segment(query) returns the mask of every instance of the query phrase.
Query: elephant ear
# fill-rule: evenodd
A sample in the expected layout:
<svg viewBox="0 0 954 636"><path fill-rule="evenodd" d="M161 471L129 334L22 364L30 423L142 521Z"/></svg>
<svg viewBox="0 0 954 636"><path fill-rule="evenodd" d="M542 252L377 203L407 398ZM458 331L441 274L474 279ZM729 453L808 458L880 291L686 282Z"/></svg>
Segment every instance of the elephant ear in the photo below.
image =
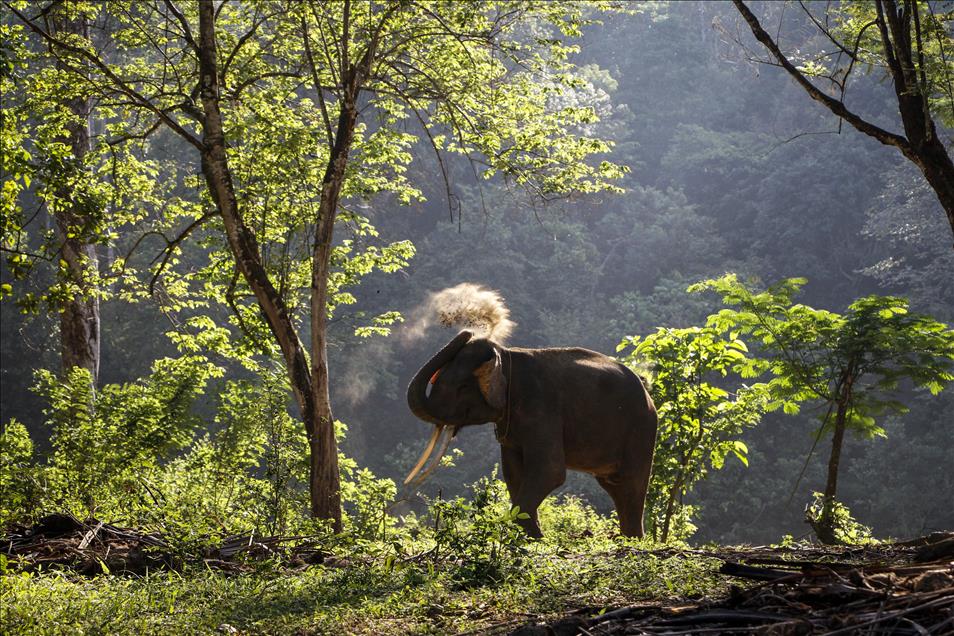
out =
<svg viewBox="0 0 954 636"><path fill-rule="evenodd" d="M506 407L507 387L507 381L503 373L500 352L495 348L491 358L476 368L473 373L477 379L481 393L489 405L496 410L502 410Z"/></svg>

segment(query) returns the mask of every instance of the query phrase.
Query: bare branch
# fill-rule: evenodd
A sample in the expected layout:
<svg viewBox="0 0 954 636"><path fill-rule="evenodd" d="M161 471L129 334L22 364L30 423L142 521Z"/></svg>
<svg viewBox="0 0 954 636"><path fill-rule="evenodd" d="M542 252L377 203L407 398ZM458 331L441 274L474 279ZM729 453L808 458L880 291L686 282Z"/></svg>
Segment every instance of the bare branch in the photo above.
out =
<svg viewBox="0 0 954 636"><path fill-rule="evenodd" d="M319 79L310 44L310 39L306 17L303 13L301 17L302 35L307 62L309 66L317 95L324 124L329 148L332 148L334 144L334 135L324 96L324 90Z"/></svg>
<svg viewBox="0 0 954 636"><path fill-rule="evenodd" d="M253 19L253 23L249 30L241 36L224 61L221 68L220 75L222 83L226 85L226 78L231 64L244 45L254 36L258 29L266 20L270 18L273 14L264 15L259 19ZM256 16L257 14L257 6L256 8Z"/></svg>
<svg viewBox="0 0 954 636"><path fill-rule="evenodd" d="M362 81L369 75L372 63L377 50L384 27L392 15L404 5L401 4L392 4L385 12L379 21L371 36L367 47L359 63L362 75Z"/></svg>
<svg viewBox="0 0 954 636"><path fill-rule="evenodd" d="M334 83L337 87L341 85L341 78L339 77L334 58L331 53L325 31L321 26L322 18L318 14L314 3L306 3L311 11L319 31L319 35L322 40L322 46L325 58ZM326 22L328 23L330 32L333 33L334 29L330 17L326 17ZM330 38L334 44L340 58L340 52L336 38Z"/></svg>
<svg viewBox="0 0 954 636"><path fill-rule="evenodd" d="M291 71L276 71L274 72L268 72L246 79L230 91L230 95L233 99L238 100L242 92L247 88L253 85L260 80L272 77L284 77L299 78L301 77L300 73Z"/></svg>
<svg viewBox="0 0 954 636"><path fill-rule="evenodd" d="M416 107L411 106L412 111L419 122L433 150L440 169L444 185L448 208L453 219L453 204L456 197L452 191L450 180L441 151L432 135L424 118ZM405 100L409 105L412 100Z"/></svg>
<svg viewBox="0 0 954 636"><path fill-rule="evenodd" d="M133 139L144 140L156 131L162 125L162 121L157 118L154 122L140 133L134 134L128 134L112 139L106 140L105 143L109 146L114 146L122 144Z"/></svg>
<svg viewBox="0 0 954 636"><path fill-rule="evenodd" d="M848 109L844 103L829 96L820 90L800 71L789 61L772 38L763 28L756 17L741 0L733 0L734 5L748 24L753 34L759 42L763 44L794 80L815 100L827 107L832 113L846 121L858 130L876 139L886 145L897 147L907 155L913 152L911 145L905 137L883 129L865 120Z"/></svg>
<svg viewBox="0 0 954 636"><path fill-rule="evenodd" d="M262 352L268 352L268 347L263 344L249 328L241 314L237 304L235 295L236 287L240 273L236 266L233 270L233 275L227 288L225 294L226 303L235 317L241 332L246 337Z"/></svg>
<svg viewBox="0 0 954 636"><path fill-rule="evenodd" d="M349 76L350 68L349 52L350 38L350 17L351 9L350 0L344 0L343 9L343 25L340 49L340 62L341 66L339 74L342 80Z"/></svg>
<svg viewBox="0 0 954 636"><path fill-rule="evenodd" d="M14 254L40 260L51 262L58 259L58 254L48 255L44 255L32 252L15 249L11 249L0 245L0 252Z"/></svg>
<svg viewBox="0 0 954 636"><path fill-rule="evenodd" d="M827 25L828 13L825 13L826 23L824 24L820 22L805 4L804 0L799 0L799 4L802 10L819 30L838 48L852 59L856 59L857 43L854 50L848 49L843 43L833 36ZM779 40L778 35L776 35L776 43ZM861 30L863 31L868 25Z"/></svg>
<svg viewBox="0 0 954 636"><path fill-rule="evenodd" d="M161 276L168 262L175 250L194 230L202 225L209 219L216 215L217 210L214 208L205 212L190 224L177 236L171 240L160 234L167 243L166 248L152 260L154 264L161 256L162 260L150 281L148 288L150 296L153 294L155 285Z"/></svg>
<svg viewBox="0 0 954 636"><path fill-rule="evenodd" d="M952 74L949 70L950 68L944 45L944 38L942 37L943 29L938 28L938 20L930 1L927 6L931 16L931 20L934 25L933 30L937 40L939 52L945 71L944 76L946 90L952 112L951 114L954 118L954 84L952 84Z"/></svg>
<svg viewBox="0 0 954 636"><path fill-rule="evenodd" d="M174 0L163 0L165 5L173 15L179 23L183 30L181 35L193 50L198 54L198 46L194 38L190 27L188 21L184 15L175 4Z"/></svg>

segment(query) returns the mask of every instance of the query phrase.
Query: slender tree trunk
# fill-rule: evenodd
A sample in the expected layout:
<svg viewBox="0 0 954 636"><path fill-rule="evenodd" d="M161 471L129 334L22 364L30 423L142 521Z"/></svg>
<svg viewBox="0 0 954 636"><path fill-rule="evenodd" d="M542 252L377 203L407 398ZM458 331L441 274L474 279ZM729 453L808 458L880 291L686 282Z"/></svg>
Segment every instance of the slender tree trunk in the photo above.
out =
<svg viewBox="0 0 954 636"><path fill-rule="evenodd" d="M303 419L310 446L310 481L311 511L314 516L331 520L336 530L340 529L341 519L337 455L330 409L327 397L327 362L323 360L310 369L307 356L282 297L274 287L262 265L258 246L253 233L244 222L239 209L228 164L222 118L220 111L216 45L214 31L214 5L212 0L201 0L199 4L199 54L202 83L200 94L204 111L203 132L202 169L212 197L223 220L229 245L239 270L251 289L282 352L293 392ZM324 376L313 377L313 369L323 370ZM319 313L323 316L326 308L322 305ZM330 262L330 233L328 257ZM328 429L321 431L323 423ZM322 344L321 353L327 348Z"/></svg>
<svg viewBox="0 0 954 636"><path fill-rule="evenodd" d="M310 440L313 460L311 468L312 506L318 517L331 518L332 511L337 512L336 523L340 525L340 494L336 445L330 400L327 352L327 326L328 282L330 273L334 226L357 116L356 100L357 94L357 79L353 72L346 82L346 96L341 103L335 138L322 184L312 263L311 308L311 354L316 430L317 434Z"/></svg>
<svg viewBox="0 0 954 636"><path fill-rule="evenodd" d="M704 427L702 413L698 411L695 413L699 423L699 428L692 445L683 457L680 466L681 470L675 481L668 500L664 520L664 525L661 538L662 542L667 541L669 535L671 524L671 519L674 513L676 499L682 495L686 484L689 482L689 463L696 448L700 447L704 434ZM692 390L698 389L698 384L694 384Z"/></svg>
<svg viewBox="0 0 954 636"><path fill-rule="evenodd" d="M835 501L837 488L838 474L840 464L840 460L846 427L847 407L847 402L843 399L839 403L835 421L835 426L832 439L832 443L827 472L827 477L824 495L826 506L831 502Z"/></svg>
<svg viewBox="0 0 954 636"><path fill-rule="evenodd" d="M674 513L674 510L677 494L682 487L682 480L680 476L673 485L670 491L664 515L664 521L660 540L664 543L668 540L671 524L671 519Z"/></svg>
<svg viewBox="0 0 954 636"><path fill-rule="evenodd" d="M852 394L852 386L854 381L853 368L851 364L842 377L838 393L838 401L830 455L828 464L826 484L823 496L823 507L821 516L813 526L818 537L824 544L835 544L840 543L835 535L834 518L834 508L836 501L838 476L841 454L843 446Z"/></svg>
<svg viewBox="0 0 954 636"><path fill-rule="evenodd" d="M841 453L846 425L847 405L843 400L839 402L836 415L825 490L823 495L821 515L817 518L808 517L816 535L823 544L834 545L839 543L835 530L834 510L836 503L837 480Z"/></svg>
<svg viewBox="0 0 954 636"><path fill-rule="evenodd" d="M64 376L72 367L82 367L90 372L93 385L98 381L100 358L100 321L99 300L90 277L98 273L98 259L95 246L87 241L89 215L92 211L84 210L82 201L76 201L73 188L64 186L56 194L62 205L54 213L57 236L62 245L61 259L66 263L66 274L77 289L72 298L63 302L60 315L61 360ZM72 170L82 171L85 158L90 151L89 121L91 110L89 98L83 95L70 99L65 104L75 119L67 124L67 134L63 140L72 149ZM85 17L79 16L71 18L62 14L54 16L56 31L88 37L88 25ZM63 68L62 63L57 63L58 68Z"/></svg>

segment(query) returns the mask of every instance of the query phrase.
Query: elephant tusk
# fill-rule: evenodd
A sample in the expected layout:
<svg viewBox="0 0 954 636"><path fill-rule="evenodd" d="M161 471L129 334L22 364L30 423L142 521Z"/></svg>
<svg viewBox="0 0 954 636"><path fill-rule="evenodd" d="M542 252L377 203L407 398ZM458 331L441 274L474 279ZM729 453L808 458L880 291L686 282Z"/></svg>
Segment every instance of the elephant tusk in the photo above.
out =
<svg viewBox="0 0 954 636"><path fill-rule="evenodd" d="M425 464L429 458L438 440L439 436L444 432L444 425L437 425L431 436L427 446L417 463L404 481L404 486L410 483Z"/></svg>
<svg viewBox="0 0 954 636"><path fill-rule="evenodd" d="M456 434L456 428L449 434L445 435L442 443L436 455L436 457L426 469L419 475L415 481L419 484L425 481L429 476L439 465L450 443Z"/></svg>

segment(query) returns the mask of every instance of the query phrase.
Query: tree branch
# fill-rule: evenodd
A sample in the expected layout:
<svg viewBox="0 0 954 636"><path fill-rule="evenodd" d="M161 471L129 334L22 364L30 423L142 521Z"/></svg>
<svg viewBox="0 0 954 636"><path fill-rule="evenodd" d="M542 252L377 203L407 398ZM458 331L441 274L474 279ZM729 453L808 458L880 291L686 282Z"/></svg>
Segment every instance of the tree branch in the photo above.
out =
<svg viewBox="0 0 954 636"><path fill-rule="evenodd" d="M221 80L224 86L226 83L226 78L229 69L234 59L241 49L255 34L258 29L271 15L264 15L259 19L253 19L253 23L249 30L240 37L226 58L222 65L220 73Z"/></svg>
<svg viewBox="0 0 954 636"><path fill-rule="evenodd" d="M153 294L155 285L163 272L176 247L190 235L192 231L199 227L209 219L216 215L217 210L213 208L204 213L190 224L177 236L171 240L162 235L167 244L166 248L160 254L162 257L161 262L150 281L149 286L149 292L150 296ZM157 256L152 262L154 263L161 257Z"/></svg>
<svg viewBox="0 0 954 636"><path fill-rule="evenodd" d="M907 138L883 129L865 120L848 109L844 103L825 94L810 82L808 78L793 65L782 52L774 40L763 28L756 17L741 0L733 0L734 5L748 24L755 38L764 45L778 62L788 73L809 95L813 99L827 107L832 113L846 121L859 131L872 137L884 144L896 147L907 155L913 153L913 149Z"/></svg>
<svg viewBox="0 0 954 636"><path fill-rule="evenodd" d="M184 128L164 111L129 86L96 55L85 49L70 45L55 38L13 6L7 0L3 0L4 6L8 9L25 25L32 31L38 35L51 46L68 52L88 60L101 72L112 81L113 85L121 92L125 94L141 107L153 111L168 126L177 134L201 151L203 147L202 142L194 135Z"/></svg>
<svg viewBox="0 0 954 636"><path fill-rule="evenodd" d="M303 13L301 17L302 35L306 59L310 69L315 87L324 124L329 148L333 147L334 143L334 135L330 120L324 95L324 91L319 79L310 44L310 39L307 24L307 18Z"/></svg>
<svg viewBox="0 0 954 636"><path fill-rule="evenodd" d="M163 0L165 5L173 15L182 27L183 31L182 35L185 40L194 51L198 53L198 46L194 38L188 22L184 15L175 4L173 0Z"/></svg>

